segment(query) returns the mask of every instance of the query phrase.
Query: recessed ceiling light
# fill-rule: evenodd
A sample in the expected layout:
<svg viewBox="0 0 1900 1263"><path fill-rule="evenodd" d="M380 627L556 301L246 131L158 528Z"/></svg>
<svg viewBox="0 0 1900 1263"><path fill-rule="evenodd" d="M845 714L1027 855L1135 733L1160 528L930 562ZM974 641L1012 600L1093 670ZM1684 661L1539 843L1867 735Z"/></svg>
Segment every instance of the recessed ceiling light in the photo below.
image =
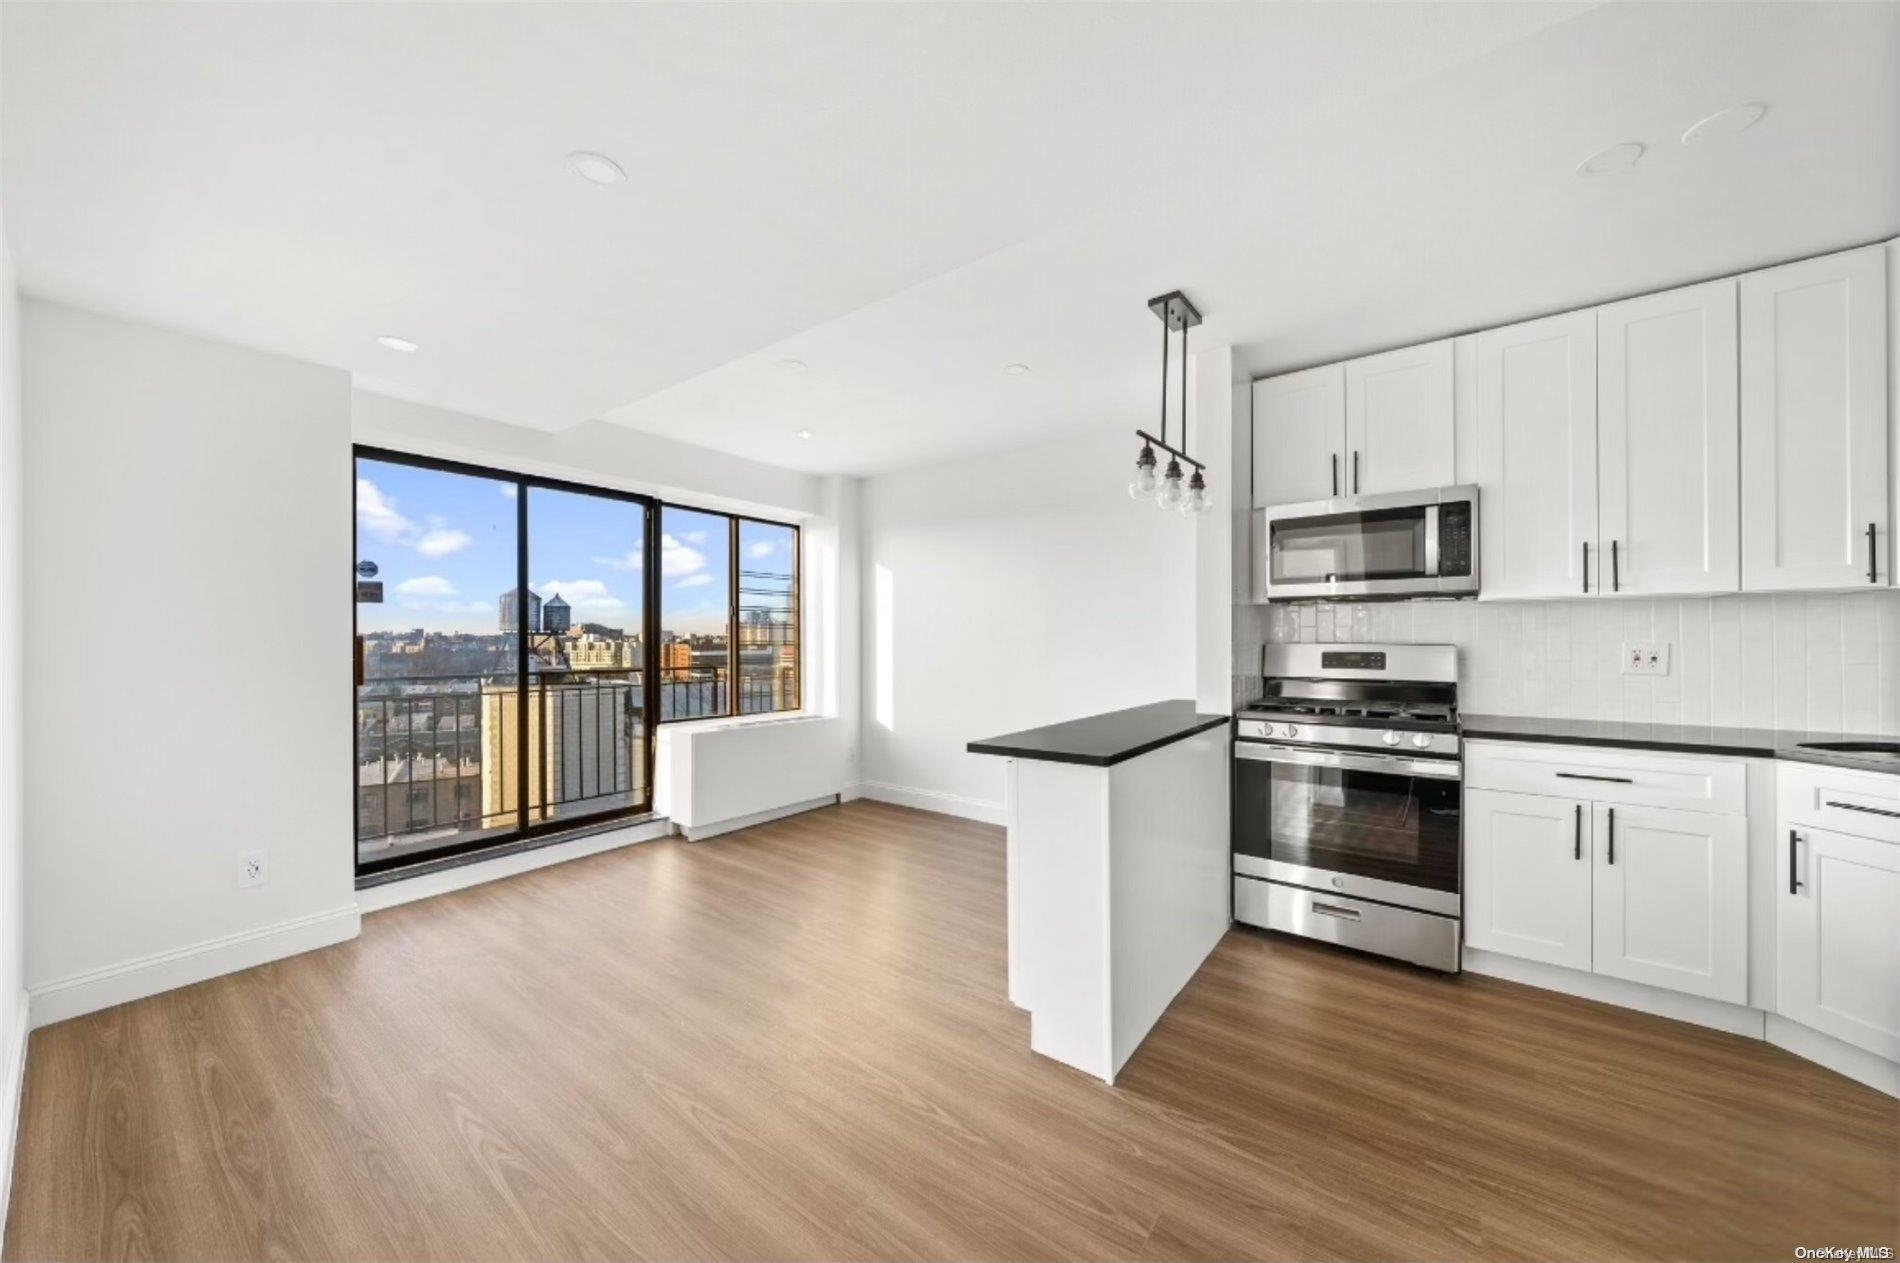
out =
<svg viewBox="0 0 1900 1263"><path fill-rule="evenodd" d="M1588 176L1627 174L1633 170L1646 151L1646 145L1640 142L1624 142L1608 147L1586 158L1576 169L1578 174Z"/></svg>
<svg viewBox="0 0 1900 1263"><path fill-rule="evenodd" d="M788 358L776 361L776 368L781 372L789 374L805 373L808 369L808 365L801 360Z"/></svg>
<svg viewBox="0 0 1900 1263"><path fill-rule="evenodd" d="M567 156L566 165L572 172L591 182L602 185L619 183L626 179L626 172L613 160L601 154L588 151L574 151Z"/></svg>
<svg viewBox="0 0 1900 1263"><path fill-rule="evenodd" d="M796 433L796 437L802 440L810 440L813 436L813 432L809 430L801 430Z"/></svg>
<svg viewBox="0 0 1900 1263"><path fill-rule="evenodd" d="M1747 102L1712 114L1695 123L1682 134L1681 141L1684 146L1737 134L1750 128L1767 113L1767 105L1757 102Z"/></svg>
<svg viewBox="0 0 1900 1263"><path fill-rule="evenodd" d="M389 334L376 338L377 343L386 349L403 353L413 353L418 350L418 344L410 340Z"/></svg>
<svg viewBox="0 0 1900 1263"><path fill-rule="evenodd" d="M1031 371L1027 365L1020 363L1012 363L1004 366L1003 370L1006 374L1014 376L1020 376L1028 374Z"/></svg>

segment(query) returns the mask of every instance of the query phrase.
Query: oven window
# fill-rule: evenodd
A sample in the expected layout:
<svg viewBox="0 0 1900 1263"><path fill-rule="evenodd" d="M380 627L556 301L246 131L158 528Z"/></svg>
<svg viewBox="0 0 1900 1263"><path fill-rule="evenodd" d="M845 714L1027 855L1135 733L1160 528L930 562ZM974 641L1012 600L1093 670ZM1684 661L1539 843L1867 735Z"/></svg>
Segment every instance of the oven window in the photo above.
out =
<svg viewBox="0 0 1900 1263"><path fill-rule="evenodd" d="M1393 774L1291 764L1244 761L1237 764L1239 811L1267 824L1266 830L1249 829L1237 850L1296 865L1455 893L1459 890L1460 782Z"/></svg>
<svg viewBox="0 0 1900 1263"><path fill-rule="evenodd" d="M1427 577L1426 508L1411 507L1293 519L1272 523L1270 549L1271 580L1275 583L1322 583L1332 578L1344 582Z"/></svg>

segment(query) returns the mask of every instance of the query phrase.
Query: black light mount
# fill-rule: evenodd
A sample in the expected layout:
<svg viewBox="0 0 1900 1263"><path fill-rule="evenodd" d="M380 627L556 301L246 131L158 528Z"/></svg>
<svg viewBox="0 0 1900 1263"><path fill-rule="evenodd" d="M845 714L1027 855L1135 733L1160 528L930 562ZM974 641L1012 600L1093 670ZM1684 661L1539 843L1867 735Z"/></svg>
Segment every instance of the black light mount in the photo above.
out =
<svg viewBox="0 0 1900 1263"><path fill-rule="evenodd" d="M1160 438L1138 428L1137 435L1143 442L1134 480L1128 486L1130 496L1139 500L1152 494L1163 510L1178 508L1187 515L1204 511L1211 502L1203 475L1205 465L1188 455L1187 376L1187 331L1202 323L1202 315L1184 293L1178 290L1149 299L1147 306L1163 325ZM1177 332L1181 339L1180 401L1181 435L1178 447L1168 441L1168 408L1170 341ZM1156 459L1153 449L1159 447L1171 456L1165 475L1157 480L1154 473ZM1194 467L1195 473L1184 489L1181 461Z"/></svg>

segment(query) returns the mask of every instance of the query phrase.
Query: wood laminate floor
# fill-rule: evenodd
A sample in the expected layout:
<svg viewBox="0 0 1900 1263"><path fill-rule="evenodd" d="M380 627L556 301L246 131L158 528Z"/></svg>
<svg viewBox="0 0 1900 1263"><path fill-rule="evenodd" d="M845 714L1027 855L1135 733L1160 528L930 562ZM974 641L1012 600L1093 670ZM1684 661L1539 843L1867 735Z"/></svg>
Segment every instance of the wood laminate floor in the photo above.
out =
<svg viewBox="0 0 1900 1263"><path fill-rule="evenodd" d="M1028 1052L1027 1017L1006 1003L1002 831L880 804L854 802L702 843L653 842L369 916L358 941L42 1029L32 1036L6 1251L8 1259L859 1259L1792 1258L1796 1245L1900 1245L1900 1123L1892 1100L1763 1044L1476 976L1451 979L1245 930L1228 936L1111 1089Z"/></svg>

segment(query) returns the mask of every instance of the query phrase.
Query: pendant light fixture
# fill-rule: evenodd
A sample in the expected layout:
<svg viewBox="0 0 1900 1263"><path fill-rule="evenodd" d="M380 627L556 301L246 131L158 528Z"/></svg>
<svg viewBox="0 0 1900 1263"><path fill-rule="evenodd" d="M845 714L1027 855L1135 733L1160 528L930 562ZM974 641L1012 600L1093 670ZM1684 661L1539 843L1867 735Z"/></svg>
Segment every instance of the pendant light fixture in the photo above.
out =
<svg viewBox="0 0 1900 1263"><path fill-rule="evenodd" d="M1134 477L1128 485L1129 496L1138 500L1150 496L1163 511L1174 510L1187 517L1211 508L1212 496L1203 478L1205 466L1188 455L1187 382L1187 330L1201 323L1203 317L1182 292L1176 291L1150 300L1148 306L1163 324L1160 439L1138 428L1137 435L1142 441ZM1178 449L1167 442L1170 339L1175 330L1181 334L1180 406L1181 420L1181 444ZM1164 473L1157 477L1157 447L1171 455ZM1184 484L1182 462L1193 467L1192 477Z"/></svg>

